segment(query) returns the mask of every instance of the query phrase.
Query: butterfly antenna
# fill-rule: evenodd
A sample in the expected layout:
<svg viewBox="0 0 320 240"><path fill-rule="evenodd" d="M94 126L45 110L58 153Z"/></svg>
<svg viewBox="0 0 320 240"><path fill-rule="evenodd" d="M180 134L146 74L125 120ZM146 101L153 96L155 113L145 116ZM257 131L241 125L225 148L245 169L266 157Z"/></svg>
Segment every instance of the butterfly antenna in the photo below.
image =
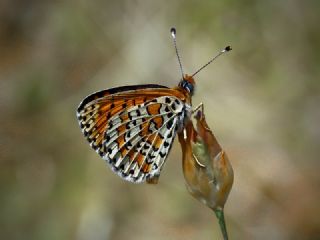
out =
<svg viewBox="0 0 320 240"><path fill-rule="evenodd" d="M207 63L197 70L192 76L193 77L206 67L210 64L221 55L227 52L232 50L231 46L228 46L226 47L222 50Z"/></svg>
<svg viewBox="0 0 320 240"><path fill-rule="evenodd" d="M170 31L174 42L174 45L175 49L179 64L182 76L182 80L184 78L184 74L181 61L177 46L176 41L176 30L173 26Z"/></svg>

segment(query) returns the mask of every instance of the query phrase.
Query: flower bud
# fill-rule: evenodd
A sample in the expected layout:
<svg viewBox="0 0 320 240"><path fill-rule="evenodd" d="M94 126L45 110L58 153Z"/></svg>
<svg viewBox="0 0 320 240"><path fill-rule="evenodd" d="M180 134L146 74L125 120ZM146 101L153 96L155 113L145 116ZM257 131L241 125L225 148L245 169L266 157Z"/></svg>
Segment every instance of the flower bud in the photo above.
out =
<svg viewBox="0 0 320 240"><path fill-rule="evenodd" d="M207 124L205 117L202 111L198 111L195 117L196 121L196 129L195 129L191 120L186 125L184 133L179 134L179 140L182 147L183 157L183 171L188 191L195 198L213 210L214 210L221 226L225 239L227 239L227 235L224 222L223 209L232 186L234 177L233 170L226 153L221 147Z"/></svg>

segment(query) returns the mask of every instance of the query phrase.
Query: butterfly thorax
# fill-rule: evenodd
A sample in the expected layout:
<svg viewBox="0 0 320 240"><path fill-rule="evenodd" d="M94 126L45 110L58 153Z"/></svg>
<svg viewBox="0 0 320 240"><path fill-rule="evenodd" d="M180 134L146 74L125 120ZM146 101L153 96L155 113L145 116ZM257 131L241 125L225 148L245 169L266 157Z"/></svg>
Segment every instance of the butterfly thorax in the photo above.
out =
<svg viewBox="0 0 320 240"><path fill-rule="evenodd" d="M190 96L192 96L194 92L195 84L195 82L192 76L185 75L181 81L180 81L178 86L188 92Z"/></svg>

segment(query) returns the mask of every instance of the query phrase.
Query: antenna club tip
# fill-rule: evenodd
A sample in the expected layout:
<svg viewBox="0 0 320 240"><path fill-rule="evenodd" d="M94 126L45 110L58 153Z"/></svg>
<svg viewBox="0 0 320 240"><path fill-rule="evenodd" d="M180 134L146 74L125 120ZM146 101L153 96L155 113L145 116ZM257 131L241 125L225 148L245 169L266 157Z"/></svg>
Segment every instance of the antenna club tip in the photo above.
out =
<svg viewBox="0 0 320 240"><path fill-rule="evenodd" d="M174 36L176 35L176 28L172 27L170 30L170 31L173 37Z"/></svg>
<svg viewBox="0 0 320 240"><path fill-rule="evenodd" d="M231 51L232 49L232 47L230 46L228 46L223 50L227 51Z"/></svg>

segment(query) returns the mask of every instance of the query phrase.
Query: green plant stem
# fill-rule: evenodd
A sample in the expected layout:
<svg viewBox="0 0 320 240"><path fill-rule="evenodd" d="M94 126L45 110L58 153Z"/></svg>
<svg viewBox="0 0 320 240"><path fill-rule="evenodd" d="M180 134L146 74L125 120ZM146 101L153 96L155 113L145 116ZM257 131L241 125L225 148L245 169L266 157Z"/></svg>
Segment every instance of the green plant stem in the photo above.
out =
<svg viewBox="0 0 320 240"><path fill-rule="evenodd" d="M224 213L223 209L215 209L214 211L216 216L218 219L221 230L224 240L228 240L228 236L225 222Z"/></svg>

